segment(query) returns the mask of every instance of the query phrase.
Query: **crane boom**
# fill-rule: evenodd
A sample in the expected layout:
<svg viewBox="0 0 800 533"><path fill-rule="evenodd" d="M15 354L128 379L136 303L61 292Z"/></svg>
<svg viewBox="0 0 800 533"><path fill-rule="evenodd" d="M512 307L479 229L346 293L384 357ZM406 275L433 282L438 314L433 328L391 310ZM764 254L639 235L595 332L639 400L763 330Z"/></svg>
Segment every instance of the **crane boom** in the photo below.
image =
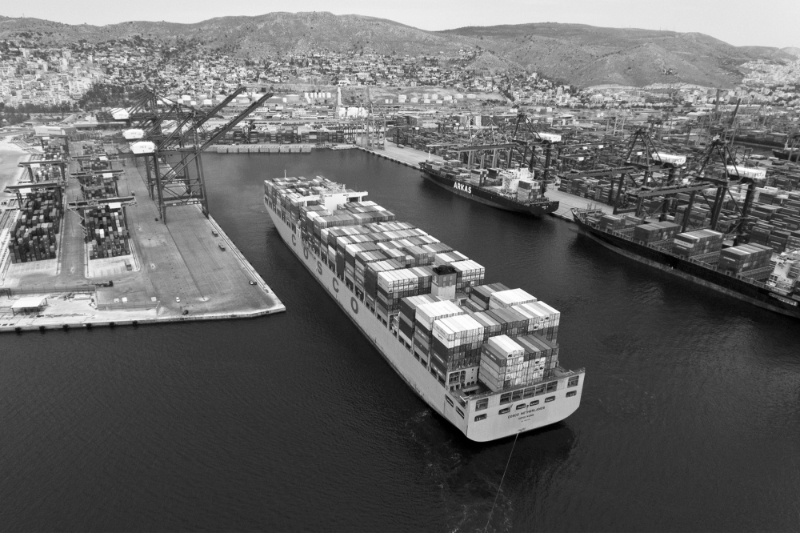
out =
<svg viewBox="0 0 800 533"><path fill-rule="evenodd" d="M266 93L210 137L207 141L197 148L194 156L204 151L237 125L245 118L256 109L265 101L273 96L273 93ZM180 174L183 170L194 158L187 158L174 167L169 170L161 179L167 181L171 178ZM191 149L194 153L195 149Z"/></svg>
<svg viewBox="0 0 800 533"><path fill-rule="evenodd" d="M247 88L240 86L225 98L225 99L192 125L181 135L178 133L181 128L177 128L165 139L160 148L164 148L179 137L186 139L196 130L203 126L209 120L215 116Z"/></svg>

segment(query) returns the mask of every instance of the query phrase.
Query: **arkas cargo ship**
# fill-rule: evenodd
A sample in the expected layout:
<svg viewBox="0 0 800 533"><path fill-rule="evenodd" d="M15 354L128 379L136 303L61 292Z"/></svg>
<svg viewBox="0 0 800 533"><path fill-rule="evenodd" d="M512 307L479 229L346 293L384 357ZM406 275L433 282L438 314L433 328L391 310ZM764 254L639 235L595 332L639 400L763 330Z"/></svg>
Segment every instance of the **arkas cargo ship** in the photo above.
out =
<svg viewBox="0 0 800 533"><path fill-rule="evenodd" d="M441 162L424 161L419 163L424 178L446 189L455 194L486 205L505 210L539 216L557 211L560 202L550 200L542 193L542 182L533 178L535 174L525 169L465 169L459 161L447 161Z"/></svg>
<svg viewBox="0 0 800 533"><path fill-rule="evenodd" d="M485 442L540 428L563 420L578 409L582 394L584 370L568 371L559 366L557 336L561 313L520 289L510 289L501 284L484 284L485 268L410 224L396 221L392 213L365 198L368 193L353 191L323 178L281 178L265 181L265 205L283 241L391 366L430 407L473 441Z"/></svg>
<svg viewBox="0 0 800 533"><path fill-rule="evenodd" d="M800 319L800 291L796 290L796 283L800 273L800 252L774 255L772 248L759 244L749 244L723 248L723 233L705 229L680 233L681 225L668 221L648 223L629 215L618 216L587 209L573 209L573 216L579 230L607 248L630 258L766 309Z"/></svg>

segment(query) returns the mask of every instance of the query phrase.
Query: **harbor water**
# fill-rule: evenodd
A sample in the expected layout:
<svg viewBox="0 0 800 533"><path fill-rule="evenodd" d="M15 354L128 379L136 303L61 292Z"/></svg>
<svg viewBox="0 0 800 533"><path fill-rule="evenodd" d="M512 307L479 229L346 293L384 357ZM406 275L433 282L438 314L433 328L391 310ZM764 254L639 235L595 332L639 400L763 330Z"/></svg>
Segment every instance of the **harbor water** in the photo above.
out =
<svg viewBox="0 0 800 533"><path fill-rule="evenodd" d="M0 531L483 531L488 519L488 531L800 531L800 327L797 321L725 297L614 254L577 232L574 225L549 217L536 220L470 202L421 179L419 171L355 150L294 155L207 155L204 160L212 215L287 306L287 313L257 319L111 329L56 331L0 336ZM263 179L284 176L323 176L369 192L370 198L486 267L486 280L523 288L563 312L559 334L563 367L588 369L582 403L576 414L558 425L491 444L473 444L434 413L399 378L280 240L263 206ZM509 467L493 508L499 484L507 463Z"/></svg>

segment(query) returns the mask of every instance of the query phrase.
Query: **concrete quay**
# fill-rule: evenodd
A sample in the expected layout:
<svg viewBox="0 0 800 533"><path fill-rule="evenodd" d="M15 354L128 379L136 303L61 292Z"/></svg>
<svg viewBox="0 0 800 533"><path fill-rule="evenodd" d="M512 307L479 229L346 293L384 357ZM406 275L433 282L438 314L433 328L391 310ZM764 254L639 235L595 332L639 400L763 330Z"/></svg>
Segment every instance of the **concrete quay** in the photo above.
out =
<svg viewBox="0 0 800 533"><path fill-rule="evenodd" d="M577 208L583 209L588 208L596 209L608 214L613 214L613 207L609 205L603 204L589 199L563 192L558 190L554 184L549 184L546 195L549 199L559 201L559 208L550 215L556 217L573 222L572 209Z"/></svg>
<svg viewBox="0 0 800 533"><path fill-rule="evenodd" d="M78 214L67 209L62 223L57 259L7 265L0 273L0 332L51 329L62 329L255 317L281 312L287 309L212 217L206 218L196 204L169 208L169 224L159 223L156 204L148 197L144 174L129 158L118 181L119 194L136 196L137 204L126 208L127 226L130 232L132 253L126 256L102 259L89 259ZM11 308L19 299L31 296L46 297L46 304L37 311L20 312ZM78 183L70 178L65 195L68 200L74 200L80 192Z"/></svg>
<svg viewBox="0 0 800 533"><path fill-rule="evenodd" d="M386 141L384 149L370 149L356 145L357 148L366 152L404 165L412 168L419 169L419 163L426 161L437 161L442 162L445 160L440 156L424 152L408 147L400 148L393 143Z"/></svg>
<svg viewBox="0 0 800 533"><path fill-rule="evenodd" d="M364 151L409 167L419 169L419 163L425 161L443 161L443 157L417 150L409 147L399 148L394 144L387 141L384 149L369 149L359 146L357 148ZM547 196L553 200L559 201L559 208L549 215L573 222L572 209L592 207L609 214L613 213L613 207L595 202L591 200L559 191L552 183L547 189Z"/></svg>

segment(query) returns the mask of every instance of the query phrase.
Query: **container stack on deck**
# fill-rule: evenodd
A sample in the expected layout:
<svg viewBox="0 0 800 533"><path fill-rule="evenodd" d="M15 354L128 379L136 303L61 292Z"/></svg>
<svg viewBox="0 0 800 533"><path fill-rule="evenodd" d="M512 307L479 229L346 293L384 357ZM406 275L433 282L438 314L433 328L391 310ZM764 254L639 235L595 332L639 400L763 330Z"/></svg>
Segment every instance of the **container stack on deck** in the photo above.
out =
<svg viewBox="0 0 800 533"><path fill-rule="evenodd" d="M525 372L516 368L497 385L504 389L530 384L550 377L558 362L556 341L561 313L521 289L510 289L501 284L484 285L486 268L412 225L394 220L394 215L372 202L349 202L336 211L325 210L325 196L303 199L322 191L320 187L336 187L326 180L286 178L265 182L265 194L283 220L300 228L303 241L361 300L386 326L397 330L398 340L442 382L452 389L479 387L483 345L498 335L522 339Z"/></svg>
<svg viewBox="0 0 800 533"><path fill-rule="evenodd" d="M722 248L723 234L715 231L702 229L690 232L676 234L672 250L675 254L685 258L695 258L712 254L719 253Z"/></svg>
<svg viewBox="0 0 800 533"><path fill-rule="evenodd" d="M479 366L481 349L484 336L484 326L474 318L467 314L452 316L433 320L432 330L431 363L441 375L448 375L449 384L456 384L460 382L460 372L456 373L455 371Z"/></svg>
<svg viewBox="0 0 800 533"><path fill-rule="evenodd" d="M770 247L756 244L749 244L726 248L721 251L718 264L717 269L730 275L735 275L760 281L767 279L774 269L771 263L771 258L773 251Z"/></svg>
<svg viewBox="0 0 800 533"><path fill-rule="evenodd" d="M521 386L528 386L542 380L545 376L546 370L551 365L553 360L557 361L558 347L553 343L547 341L535 335L524 336L514 339L506 335L502 335L488 339L487 343L483 345L480 363L480 379L489 389L495 392Z"/></svg>
<svg viewBox="0 0 800 533"><path fill-rule="evenodd" d="M671 240L674 238L680 229L679 225L675 223L666 222L656 222L635 226L633 234L634 240L651 244Z"/></svg>
<svg viewBox="0 0 800 533"><path fill-rule="evenodd" d="M12 263L22 263L56 258L57 250L57 237L63 215L62 198L59 188L48 191L29 193L26 197L16 223L11 231L12 237L8 244Z"/></svg>

